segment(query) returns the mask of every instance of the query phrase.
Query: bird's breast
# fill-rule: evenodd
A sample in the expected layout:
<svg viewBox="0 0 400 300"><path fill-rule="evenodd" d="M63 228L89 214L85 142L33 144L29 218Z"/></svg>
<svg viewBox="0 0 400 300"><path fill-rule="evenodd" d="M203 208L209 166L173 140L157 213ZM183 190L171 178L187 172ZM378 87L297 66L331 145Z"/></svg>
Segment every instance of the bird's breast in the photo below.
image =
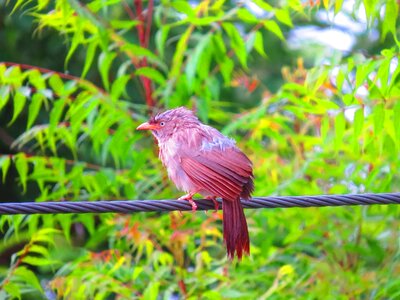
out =
<svg viewBox="0 0 400 300"><path fill-rule="evenodd" d="M160 159L167 170L169 178L173 181L177 188L186 192L191 192L194 188L192 182L185 172L181 166L181 157L179 153L179 144L172 139L170 140L159 144L159 155Z"/></svg>

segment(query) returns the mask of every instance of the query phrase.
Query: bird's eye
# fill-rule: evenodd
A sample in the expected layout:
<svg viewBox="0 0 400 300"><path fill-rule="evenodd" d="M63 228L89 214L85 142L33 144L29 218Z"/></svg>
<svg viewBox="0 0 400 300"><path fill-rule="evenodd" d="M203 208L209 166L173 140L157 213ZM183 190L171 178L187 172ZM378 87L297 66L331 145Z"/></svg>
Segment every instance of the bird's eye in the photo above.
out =
<svg viewBox="0 0 400 300"><path fill-rule="evenodd" d="M160 122L160 126L164 126L165 124L165 122Z"/></svg>

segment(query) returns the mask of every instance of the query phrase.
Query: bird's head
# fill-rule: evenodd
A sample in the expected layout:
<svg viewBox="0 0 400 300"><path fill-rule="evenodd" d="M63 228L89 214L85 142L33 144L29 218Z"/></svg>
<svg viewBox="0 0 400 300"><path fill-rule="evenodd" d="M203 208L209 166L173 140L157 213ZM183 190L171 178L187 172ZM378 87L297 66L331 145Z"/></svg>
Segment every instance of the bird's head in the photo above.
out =
<svg viewBox="0 0 400 300"><path fill-rule="evenodd" d="M164 140L170 137L177 132L183 129L187 129L194 126L198 126L199 121L192 111L184 107L180 107L178 108L169 110L158 114L150 118L148 122L143 123L136 128L138 130L151 130L154 136L159 140Z"/></svg>

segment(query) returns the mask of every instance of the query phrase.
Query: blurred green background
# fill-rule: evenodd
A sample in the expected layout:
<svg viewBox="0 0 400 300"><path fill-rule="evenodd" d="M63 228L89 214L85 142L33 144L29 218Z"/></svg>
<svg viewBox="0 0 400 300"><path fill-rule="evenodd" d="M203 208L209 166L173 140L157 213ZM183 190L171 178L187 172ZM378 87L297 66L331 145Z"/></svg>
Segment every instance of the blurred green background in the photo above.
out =
<svg viewBox="0 0 400 300"><path fill-rule="evenodd" d="M239 146L252 160L255 167L256 196L399 192L400 114L398 18L398 4L395 0L383 1L148 1L100 0L0 1L0 165L1 169L0 202L42 201L85 201L127 199L157 199L176 198L181 195L172 184L157 157L157 149L151 136L135 132L136 126L157 111L183 105L194 109L203 122L210 124L236 140ZM251 256L239 263L226 260L222 236L221 212L195 213L164 213L1 216L2 241L0 245L0 298L47 299L394 299L400 298L399 229L399 208L390 206L292 209L263 209L246 211L251 241Z"/></svg>

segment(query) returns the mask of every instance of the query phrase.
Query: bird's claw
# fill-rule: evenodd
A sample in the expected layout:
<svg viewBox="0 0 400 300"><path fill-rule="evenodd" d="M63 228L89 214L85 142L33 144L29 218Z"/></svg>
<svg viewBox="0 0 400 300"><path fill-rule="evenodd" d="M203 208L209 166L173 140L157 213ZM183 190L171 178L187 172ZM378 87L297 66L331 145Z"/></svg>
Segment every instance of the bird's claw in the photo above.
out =
<svg viewBox="0 0 400 300"><path fill-rule="evenodd" d="M193 194L189 194L182 196L177 199L182 200L186 200L190 203L192 207L192 211L195 212L197 211L197 206L195 202L194 203L192 196L193 198Z"/></svg>
<svg viewBox="0 0 400 300"><path fill-rule="evenodd" d="M216 213L219 209L219 203L216 199L216 197L212 196L208 196L210 197L206 197L206 199L214 201L213 202L215 207L215 211Z"/></svg>
<svg viewBox="0 0 400 300"><path fill-rule="evenodd" d="M193 200L189 199L188 200L192 207L192 212L196 212L197 210L197 206L195 202Z"/></svg>

